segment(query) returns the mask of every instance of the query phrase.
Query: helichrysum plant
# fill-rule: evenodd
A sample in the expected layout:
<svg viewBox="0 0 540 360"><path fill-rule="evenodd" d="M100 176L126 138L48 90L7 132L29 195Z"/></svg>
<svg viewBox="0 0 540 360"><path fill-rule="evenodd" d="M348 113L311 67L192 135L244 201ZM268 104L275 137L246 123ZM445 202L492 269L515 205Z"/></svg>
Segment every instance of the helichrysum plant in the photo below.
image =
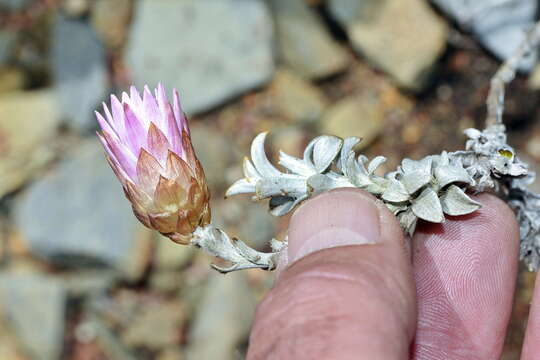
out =
<svg viewBox="0 0 540 360"><path fill-rule="evenodd" d="M386 159L381 155L369 161L365 156L355 154L354 147L361 139L354 137L343 139L333 136L320 136L311 141L300 158L280 152L279 163L283 169L279 170L268 160L264 147L266 133L259 134L251 145L251 159L244 159L244 178L237 181L229 188L226 195L249 194L256 200L269 199L270 211L275 217L287 214L301 202L320 192L342 187L356 187L369 192L382 201L394 214L407 234L412 235L419 220L437 223L444 222L446 215L462 215L474 212L482 206L467 195L488 191L496 193L514 209L520 225L521 245L520 257L532 271L540 267L540 196L527 189L536 176L516 155L515 150L507 144L506 133L502 120L504 100L504 86L513 79L520 60L540 42L540 25L536 25L514 56L507 60L493 78L487 101L488 113L485 130L469 129L464 132L468 138L464 150L428 156L420 160L404 159L395 171L382 176L376 174L376 170ZM104 104L103 114L95 113L103 131L99 135L106 152L107 159L120 181L138 219L145 225L162 233L178 243L194 245L231 263L230 267L223 268L213 265L218 271L227 272L250 268L275 269L279 254L287 245L287 241L271 240L272 252L266 253L256 251L238 239L232 239L211 223L209 203L210 197L203 170L192 147L187 119L181 108L178 94L174 90L172 104L168 100L163 86L159 85L153 95L146 86L142 96L132 87L129 95L124 93L121 100L111 96L111 110Z"/></svg>

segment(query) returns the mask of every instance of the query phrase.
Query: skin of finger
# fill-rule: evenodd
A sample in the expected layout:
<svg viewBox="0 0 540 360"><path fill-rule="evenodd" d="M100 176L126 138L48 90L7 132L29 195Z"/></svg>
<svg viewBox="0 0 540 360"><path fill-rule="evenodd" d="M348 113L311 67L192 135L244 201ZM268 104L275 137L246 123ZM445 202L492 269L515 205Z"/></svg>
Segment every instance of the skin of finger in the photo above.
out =
<svg viewBox="0 0 540 360"><path fill-rule="evenodd" d="M414 286L409 253L405 250L402 232L395 218L382 204L378 203L382 240L377 244L345 246L317 251L295 262L283 271L274 287L258 307L251 335L247 360L261 359L409 359L410 346L414 333L416 313Z"/></svg>
<svg viewBox="0 0 540 360"><path fill-rule="evenodd" d="M540 276L536 277L535 287L530 309L523 349L521 356L521 360L535 360L540 358Z"/></svg>
<svg viewBox="0 0 540 360"><path fill-rule="evenodd" d="M431 224L420 228L413 240L413 258L418 300L418 320L414 351L414 358L418 360L455 359L455 360L498 359L500 356L511 311L518 266L519 231L515 216L505 203L491 195L481 195L475 199L484 205L480 210L470 215L450 218L442 225Z"/></svg>

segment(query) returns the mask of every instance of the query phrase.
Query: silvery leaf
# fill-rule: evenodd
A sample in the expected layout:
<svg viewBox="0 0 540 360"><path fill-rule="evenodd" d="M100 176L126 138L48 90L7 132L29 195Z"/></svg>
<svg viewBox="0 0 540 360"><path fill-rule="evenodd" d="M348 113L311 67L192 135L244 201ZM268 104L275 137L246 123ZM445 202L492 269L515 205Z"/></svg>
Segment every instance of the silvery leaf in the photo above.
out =
<svg viewBox="0 0 540 360"><path fill-rule="evenodd" d="M315 169L315 166L312 159L313 155L314 147L319 138L315 138L307 145L305 151L304 149L303 159L306 165L311 168Z"/></svg>
<svg viewBox="0 0 540 360"><path fill-rule="evenodd" d="M408 205L406 204L398 204L388 203L384 203L387 208L395 215L396 215L401 212L404 211L408 208Z"/></svg>
<svg viewBox="0 0 540 360"><path fill-rule="evenodd" d="M380 195L384 193L388 187L391 182L390 180L380 177L374 177L369 180L371 180L371 184L365 188L365 190L375 195Z"/></svg>
<svg viewBox="0 0 540 360"><path fill-rule="evenodd" d="M514 176L516 177L526 175L528 171L527 167L520 164L512 163L509 167L508 173L510 176Z"/></svg>
<svg viewBox="0 0 540 360"><path fill-rule="evenodd" d="M251 161L246 157L244 158L243 167L244 175L246 178L255 179L259 179L262 177L261 176L255 168Z"/></svg>
<svg viewBox="0 0 540 360"><path fill-rule="evenodd" d="M410 210L404 212L402 212L398 215L398 219L400 223L400 225L406 232L409 236L413 236L418 221L418 217Z"/></svg>
<svg viewBox="0 0 540 360"><path fill-rule="evenodd" d="M293 173L305 176L309 176L315 173L314 169L305 164L303 160L292 156L287 154L280 150L279 155L279 164L285 168Z"/></svg>
<svg viewBox="0 0 540 360"><path fill-rule="evenodd" d="M481 207L481 204L471 199L462 189L455 185L451 185L444 194L441 198L441 203L443 211L446 214L453 216L463 215L471 213L477 210Z"/></svg>
<svg viewBox="0 0 540 360"><path fill-rule="evenodd" d="M437 166L445 166L450 164L450 160L449 157L448 152L444 151L437 157Z"/></svg>
<svg viewBox="0 0 540 360"><path fill-rule="evenodd" d="M404 173L405 172L410 172L414 171L415 165L415 161L407 158L406 158L402 160L401 167Z"/></svg>
<svg viewBox="0 0 540 360"><path fill-rule="evenodd" d="M373 174L379 166L383 164L387 160L386 157L382 156L377 156L369 163L367 171L368 171L368 174Z"/></svg>
<svg viewBox="0 0 540 360"><path fill-rule="evenodd" d="M336 187L333 181L327 176L321 174L317 174L308 178L307 181L308 192L314 194L314 195L322 192L328 190L332 189Z"/></svg>
<svg viewBox="0 0 540 360"><path fill-rule="evenodd" d="M239 194L251 193L255 193L256 184L254 181L250 181L247 179L239 179L241 180L237 180L234 184L230 186L226 192L225 197L228 197Z"/></svg>
<svg viewBox="0 0 540 360"><path fill-rule="evenodd" d="M299 176L288 174L282 174L279 177L263 178L256 183L255 192L258 199L262 199L274 196L285 196L298 197L307 193L306 180Z"/></svg>
<svg viewBox="0 0 540 360"><path fill-rule="evenodd" d="M429 156L421 160L417 161L416 161L409 159L403 159L401 166L404 173L415 172L421 172L426 174L430 174L431 173L432 163L432 158L433 157Z"/></svg>
<svg viewBox="0 0 540 360"><path fill-rule="evenodd" d="M478 129L473 128L469 128L465 130L464 133L467 137L474 140L479 138L482 134Z"/></svg>
<svg viewBox="0 0 540 360"><path fill-rule="evenodd" d="M371 184L371 182L369 178L362 167L358 163L355 158L355 153L351 152L346 162L346 166L345 167L348 179L359 188L363 188Z"/></svg>
<svg viewBox="0 0 540 360"><path fill-rule="evenodd" d="M410 197L405 188L399 181L395 180L390 180L389 184L382 195L382 199L391 202L401 202L409 200Z"/></svg>
<svg viewBox="0 0 540 360"><path fill-rule="evenodd" d="M444 165L435 167L434 174L437 180L439 188L442 188L449 184L458 182L461 183L472 184L473 180L468 173L462 166L450 165Z"/></svg>
<svg viewBox="0 0 540 360"><path fill-rule="evenodd" d="M356 160L355 159L355 154L351 151L345 160L343 168L344 170L344 175L348 177L349 179L353 180L361 171Z"/></svg>
<svg viewBox="0 0 540 360"><path fill-rule="evenodd" d="M321 173L325 171L335 159L338 155L340 151L343 141L342 139L334 136L320 136L314 146L313 153L313 160L315 168L317 172Z"/></svg>
<svg viewBox="0 0 540 360"><path fill-rule="evenodd" d="M353 187L355 186L349 179L345 177L341 174L333 171L330 171L322 175L329 177L333 183L335 187Z"/></svg>
<svg viewBox="0 0 540 360"><path fill-rule="evenodd" d="M417 198L412 201L412 206L411 208L414 214L420 218L430 222L439 223L444 222L444 216L440 202L436 192L432 189L428 187L424 190L422 192Z"/></svg>
<svg viewBox="0 0 540 360"><path fill-rule="evenodd" d="M345 176L348 176L347 171L347 163L348 159L351 154L354 156L353 148L361 141L360 138L356 137L348 137L344 139L339 160L338 162L338 166Z"/></svg>
<svg viewBox="0 0 540 360"><path fill-rule="evenodd" d="M358 187L362 189L364 189L372 185L373 185L373 183L369 176L362 173L358 173L354 179L352 179L352 182Z"/></svg>
<svg viewBox="0 0 540 360"><path fill-rule="evenodd" d="M256 136L252 143L251 150L251 157L255 167L260 175L263 177L276 177L281 175L281 172L279 171L271 164L266 155L264 147L265 140L267 133L263 132Z"/></svg>
<svg viewBox="0 0 540 360"><path fill-rule="evenodd" d="M356 187L347 179L342 176L335 173L330 173L326 174L317 174L310 176L307 180L308 193L313 195L329 190L337 188Z"/></svg>
<svg viewBox="0 0 540 360"><path fill-rule="evenodd" d="M362 166L365 170L365 165L368 161L368 159L365 155L361 154L357 157L357 160L360 166ZM366 172L367 174L367 171Z"/></svg>
<svg viewBox="0 0 540 360"><path fill-rule="evenodd" d="M425 171L417 170L419 171L406 172L403 176L401 180L400 180L409 194L412 194L416 192L426 185L431 181L431 173L426 173Z"/></svg>

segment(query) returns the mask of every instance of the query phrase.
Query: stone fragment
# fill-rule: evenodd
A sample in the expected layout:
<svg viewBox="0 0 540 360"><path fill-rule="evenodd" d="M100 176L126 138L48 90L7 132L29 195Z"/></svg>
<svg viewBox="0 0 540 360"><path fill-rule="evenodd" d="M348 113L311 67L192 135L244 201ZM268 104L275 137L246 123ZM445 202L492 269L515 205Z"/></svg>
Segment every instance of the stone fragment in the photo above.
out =
<svg viewBox="0 0 540 360"><path fill-rule="evenodd" d="M56 130L60 123L58 111L52 92L48 90L26 92L15 92L3 95L0 99L0 167L0 198L8 193L17 189L32 177L52 159L54 155L53 139L56 134Z"/></svg>
<svg viewBox="0 0 540 360"><path fill-rule="evenodd" d="M277 109L282 115L295 122L313 122L319 119L327 106L328 102L321 90L289 70L283 69L277 71L270 86L270 94Z"/></svg>
<svg viewBox="0 0 540 360"><path fill-rule="evenodd" d="M83 132L97 128L94 111L105 97L108 90L106 65L104 48L91 26L83 19L71 19L59 13L56 17L52 33L52 42L51 57L53 73L58 99L61 106L62 115L71 127L79 131Z"/></svg>
<svg viewBox="0 0 540 360"><path fill-rule="evenodd" d="M16 37L16 32L3 29L0 29L0 64L4 64L7 62L11 55L12 48L14 44Z"/></svg>
<svg viewBox="0 0 540 360"><path fill-rule="evenodd" d="M271 0L270 4L275 18L277 42L280 57L282 61L304 77L311 78L322 78L330 76L345 70L349 64L350 58L346 50L333 40L329 32L317 14L302 0Z"/></svg>
<svg viewBox="0 0 540 360"><path fill-rule="evenodd" d="M503 61L512 55L525 38L526 30L532 27L537 16L538 2L534 0L484 0L480 1L458 0L432 0L436 5L459 23L464 28L473 32L481 43ZM521 62L520 66L521 70L531 70L535 64L537 56L536 51Z"/></svg>
<svg viewBox="0 0 540 360"><path fill-rule="evenodd" d="M253 291L248 287L246 273L238 272L229 274L225 277L217 273L212 274L207 286L206 292L199 306L197 314L188 336L189 347L186 355L187 360L211 359L234 360L238 358L238 346L247 340L248 332L252 321L255 308L255 300Z"/></svg>
<svg viewBox="0 0 540 360"><path fill-rule="evenodd" d="M0 277L0 309L4 314L14 330L17 337L23 345L25 349L34 359L52 360L59 359L62 351L64 330L64 323L66 300L66 292L61 283L54 279L44 275L2 273Z"/></svg>
<svg viewBox="0 0 540 360"><path fill-rule="evenodd" d="M151 288L161 293L173 293L179 290L184 284L184 275L181 270L157 269L151 272L151 274L148 281Z"/></svg>
<svg viewBox="0 0 540 360"><path fill-rule="evenodd" d="M197 152L197 156L203 166L205 172L206 178L211 190L221 189L229 184L226 183L226 172L228 167L237 161L240 155L232 140L214 128L207 126L194 124L191 128L191 136L193 145Z"/></svg>
<svg viewBox="0 0 540 360"><path fill-rule="evenodd" d="M376 96L352 96L339 101L328 109L321 122L321 133L338 136L343 138L351 136L356 136L362 138L362 140L356 149L362 149L372 143L382 130L384 119L384 110Z"/></svg>
<svg viewBox="0 0 540 360"><path fill-rule="evenodd" d="M25 84L25 74L21 70L14 67L0 67L0 94L4 93L17 91L22 90Z"/></svg>
<svg viewBox="0 0 540 360"><path fill-rule="evenodd" d="M354 47L361 55L366 57L372 64L390 75L399 85L412 90L421 90L426 84L436 62L445 49L448 32L447 25L436 15L427 2L412 0L368 0L359 2L350 0L331 0L329 6L333 15L345 28Z"/></svg>
<svg viewBox="0 0 540 360"><path fill-rule="evenodd" d="M70 296L77 297L99 295L104 293L112 287L118 279L118 274L109 269L99 269L97 270L83 270L66 272L58 276L58 277L63 283L69 295Z"/></svg>
<svg viewBox="0 0 540 360"><path fill-rule="evenodd" d="M191 114L207 110L245 92L264 85L271 77L273 72L272 27L270 15L263 1L257 0L212 0L208 1L192 0L177 1L165 0L142 0L137 3L134 20L129 37L126 59L137 86L142 87L145 83L152 87L162 81L167 88L177 87L182 97L182 103L186 112Z"/></svg>
<svg viewBox="0 0 540 360"><path fill-rule="evenodd" d="M287 126L289 127L280 128L272 131L271 138L273 148L277 154L280 150L286 153L297 157L301 157L308 138L305 130L297 126ZM276 160L278 159L276 154Z"/></svg>
<svg viewBox="0 0 540 360"><path fill-rule="evenodd" d="M259 204L255 203L248 199L239 199L230 200L214 201L212 205L214 210L213 216L215 224L223 229L232 236L240 238L252 247L262 250L267 246L270 240L275 234L277 220L269 214L267 209Z"/></svg>
<svg viewBox="0 0 540 360"><path fill-rule="evenodd" d="M90 0L62 0L61 5L62 9L68 16L77 18L86 15L91 7Z"/></svg>
<svg viewBox="0 0 540 360"><path fill-rule="evenodd" d="M156 232L154 235L156 242L156 246L154 262L154 266L159 269L167 269L171 270L175 269L179 269L188 264L197 250L191 246L186 246L175 243L168 238Z"/></svg>
<svg viewBox="0 0 540 360"><path fill-rule="evenodd" d="M136 279L142 274L150 258L151 242L149 231L137 222L123 193L121 186L106 162L101 145L95 140L85 142L60 163L57 168L30 187L19 200L14 211L14 219L34 254L55 264L80 268L108 266L120 271L122 275L130 279Z"/></svg>
<svg viewBox="0 0 540 360"><path fill-rule="evenodd" d="M24 359L23 352L20 345L20 342L17 340L12 331L7 324L0 323L0 359L5 360L20 360ZM0 308L0 320L3 320L3 314Z"/></svg>
<svg viewBox="0 0 540 360"><path fill-rule="evenodd" d="M181 349L180 348L172 347L174 348L169 348L165 349L159 353L156 359L157 360L182 360L184 359L184 355Z"/></svg>
<svg viewBox="0 0 540 360"><path fill-rule="evenodd" d="M131 15L132 5L131 0L95 0L92 10L90 21L103 42L108 48L117 49L124 44L129 28L129 23Z"/></svg>
<svg viewBox="0 0 540 360"><path fill-rule="evenodd" d="M131 347L143 347L152 350L157 350L177 344L180 337L180 331L183 324L185 311L181 303L173 301L161 302L163 301L149 301L142 306L133 317L132 321L122 335L122 339L125 344Z"/></svg>
<svg viewBox="0 0 540 360"><path fill-rule="evenodd" d="M7 9L11 11L16 11L23 10L24 8L37 1L38 0L0 0L0 7L2 7Z"/></svg>

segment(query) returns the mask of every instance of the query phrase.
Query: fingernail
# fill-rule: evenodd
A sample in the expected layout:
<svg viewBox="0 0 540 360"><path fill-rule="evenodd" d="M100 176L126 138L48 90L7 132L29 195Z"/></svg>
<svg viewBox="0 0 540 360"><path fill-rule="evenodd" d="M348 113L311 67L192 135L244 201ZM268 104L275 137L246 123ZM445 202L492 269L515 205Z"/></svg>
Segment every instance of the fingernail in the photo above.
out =
<svg viewBox="0 0 540 360"><path fill-rule="evenodd" d="M380 231L379 210L373 199L361 191L352 189L341 189L324 193L305 203L292 216L289 228L288 263L289 264L309 254L319 250L341 246L373 244L378 242L380 238Z"/></svg>

